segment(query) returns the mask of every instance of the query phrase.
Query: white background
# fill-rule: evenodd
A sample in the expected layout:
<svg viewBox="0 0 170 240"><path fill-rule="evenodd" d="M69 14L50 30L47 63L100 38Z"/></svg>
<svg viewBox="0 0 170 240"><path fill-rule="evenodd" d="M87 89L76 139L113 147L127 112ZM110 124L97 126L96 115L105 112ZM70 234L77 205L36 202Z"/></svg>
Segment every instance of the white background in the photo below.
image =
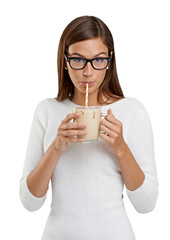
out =
<svg viewBox="0 0 170 240"><path fill-rule="evenodd" d="M170 118L168 114L169 110L169 89L170 75L169 71L170 47L169 23L170 19L168 1L154 1L150 0L144 1L129 0L105 1L90 0L82 1L60 1L48 0L13 1L5 0L0 2L0 84L0 103L1 115L0 134L1 158L0 185L1 195L0 202L1 227L0 238L21 240L40 239L42 234L47 217L50 210L51 196L50 189L45 203L40 210L32 213L24 209L19 198L19 182L22 172L32 118L36 105L46 97L56 97L58 91L57 70L56 63L58 42L63 30L70 21L81 15L94 15L102 19L109 27L113 35L114 40L118 74L121 86L126 97L134 97L141 101L149 113L153 129L155 144L155 152L160 190L159 198L155 210L147 214L137 214L125 194L125 206L136 236L136 240L165 239L170 239L169 224L170 206L169 182L170 163L169 150Z"/></svg>

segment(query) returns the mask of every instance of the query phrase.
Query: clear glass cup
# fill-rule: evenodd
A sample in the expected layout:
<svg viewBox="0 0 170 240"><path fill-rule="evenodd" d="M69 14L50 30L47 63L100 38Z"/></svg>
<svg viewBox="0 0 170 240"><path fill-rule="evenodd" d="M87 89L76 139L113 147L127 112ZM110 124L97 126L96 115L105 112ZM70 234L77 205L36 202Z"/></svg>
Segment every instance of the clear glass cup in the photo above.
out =
<svg viewBox="0 0 170 240"><path fill-rule="evenodd" d="M100 130L100 126L102 118L108 114L102 113L102 107L100 106L82 106L80 107L72 107L72 112L76 112L80 113L80 117L76 118L73 122L81 123L85 123L87 126L84 130L88 131L87 132L87 134L82 136L82 135L75 136L75 138L85 139L84 140L83 142L88 143L94 142L98 142L99 135L101 131Z"/></svg>

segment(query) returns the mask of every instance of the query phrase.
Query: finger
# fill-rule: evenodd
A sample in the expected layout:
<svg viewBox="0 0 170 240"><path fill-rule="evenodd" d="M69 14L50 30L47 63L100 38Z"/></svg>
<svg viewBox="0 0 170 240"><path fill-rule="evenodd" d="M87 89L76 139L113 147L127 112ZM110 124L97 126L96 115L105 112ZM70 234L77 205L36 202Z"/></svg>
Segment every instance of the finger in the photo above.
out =
<svg viewBox="0 0 170 240"><path fill-rule="evenodd" d="M62 119L62 123L68 123L70 120L78 118L80 115L79 113L70 113L70 115L69 113L63 121Z"/></svg>
<svg viewBox="0 0 170 240"><path fill-rule="evenodd" d="M63 137L65 140L65 142L70 143L75 143L82 142L85 140L83 139L71 137Z"/></svg>
<svg viewBox="0 0 170 240"><path fill-rule="evenodd" d="M67 131L63 131L62 135L65 136L72 137L73 136L82 135L86 135L87 133L87 131L81 130L65 130Z"/></svg>
<svg viewBox="0 0 170 240"><path fill-rule="evenodd" d="M114 141L114 137L111 137L103 133L100 133L100 137L104 140L110 144L112 144Z"/></svg>
<svg viewBox="0 0 170 240"><path fill-rule="evenodd" d="M101 130L111 137L114 137L112 138L117 137L118 133L115 131L113 131L108 128L104 126L103 127L102 125Z"/></svg>
<svg viewBox="0 0 170 240"><path fill-rule="evenodd" d="M102 122L101 126L100 127L102 131L104 126L105 127L106 127L112 131L118 132L118 128L117 125L116 125L111 122L104 119Z"/></svg>
<svg viewBox="0 0 170 240"><path fill-rule="evenodd" d="M118 119L117 120L113 114L110 115L110 114L106 116L105 119L110 122L116 125L121 126L122 124Z"/></svg>
<svg viewBox="0 0 170 240"><path fill-rule="evenodd" d="M63 124L61 125L61 129L65 130L66 129L72 129L81 128L85 128L88 126L84 123L78 123L74 122L76 123L68 122L70 123Z"/></svg>
<svg viewBox="0 0 170 240"><path fill-rule="evenodd" d="M111 115L112 113L112 111L110 107L108 110L108 114Z"/></svg>
<svg viewBox="0 0 170 240"><path fill-rule="evenodd" d="M108 143L110 139L110 136L108 136L105 134L101 132L100 131L100 136L102 139L107 141Z"/></svg>
<svg viewBox="0 0 170 240"><path fill-rule="evenodd" d="M68 137L67 140L68 142L73 143L83 142L85 140L83 139L78 138Z"/></svg>

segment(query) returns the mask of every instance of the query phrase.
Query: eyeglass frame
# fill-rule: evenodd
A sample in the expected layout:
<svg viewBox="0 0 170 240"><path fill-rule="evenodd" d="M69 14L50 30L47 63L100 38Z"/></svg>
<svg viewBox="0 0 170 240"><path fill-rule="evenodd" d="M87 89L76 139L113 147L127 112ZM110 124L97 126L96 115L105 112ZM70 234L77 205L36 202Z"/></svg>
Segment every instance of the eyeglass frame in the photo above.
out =
<svg viewBox="0 0 170 240"><path fill-rule="evenodd" d="M90 62L92 67L96 70L102 70L107 68L109 64L112 60L112 58L110 57L98 57L90 59L83 58L79 57L67 57L65 53L64 56L66 60L69 64L70 67L75 70L81 70L85 68L88 62ZM105 59L107 60L107 64L106 67L102 68L95 68L93 65L92 61L96 59ZM81 68L73 68L70 63L70 61L73 59L80 59L85 60L85 63L83 67Z"/></svg>

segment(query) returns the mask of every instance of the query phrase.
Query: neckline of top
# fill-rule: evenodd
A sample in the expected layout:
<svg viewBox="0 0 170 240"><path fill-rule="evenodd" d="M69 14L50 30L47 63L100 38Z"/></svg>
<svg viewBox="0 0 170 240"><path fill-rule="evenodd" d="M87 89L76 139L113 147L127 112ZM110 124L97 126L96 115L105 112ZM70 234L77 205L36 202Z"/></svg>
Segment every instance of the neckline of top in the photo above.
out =
<svg viewBox="0 0 170 240"><path fill-rule="evenodd" d="M122 102L127 101L128 97L125 97L121 99L109 104L105 105L98 105L96 106L103 107L107 107L113 105L117 105L117 104ZM68 98L66 99L65 99L68 103L74 105L74 106L78 106L81 107L86 105L80 105L76 104L73 102Z"/></svg>

